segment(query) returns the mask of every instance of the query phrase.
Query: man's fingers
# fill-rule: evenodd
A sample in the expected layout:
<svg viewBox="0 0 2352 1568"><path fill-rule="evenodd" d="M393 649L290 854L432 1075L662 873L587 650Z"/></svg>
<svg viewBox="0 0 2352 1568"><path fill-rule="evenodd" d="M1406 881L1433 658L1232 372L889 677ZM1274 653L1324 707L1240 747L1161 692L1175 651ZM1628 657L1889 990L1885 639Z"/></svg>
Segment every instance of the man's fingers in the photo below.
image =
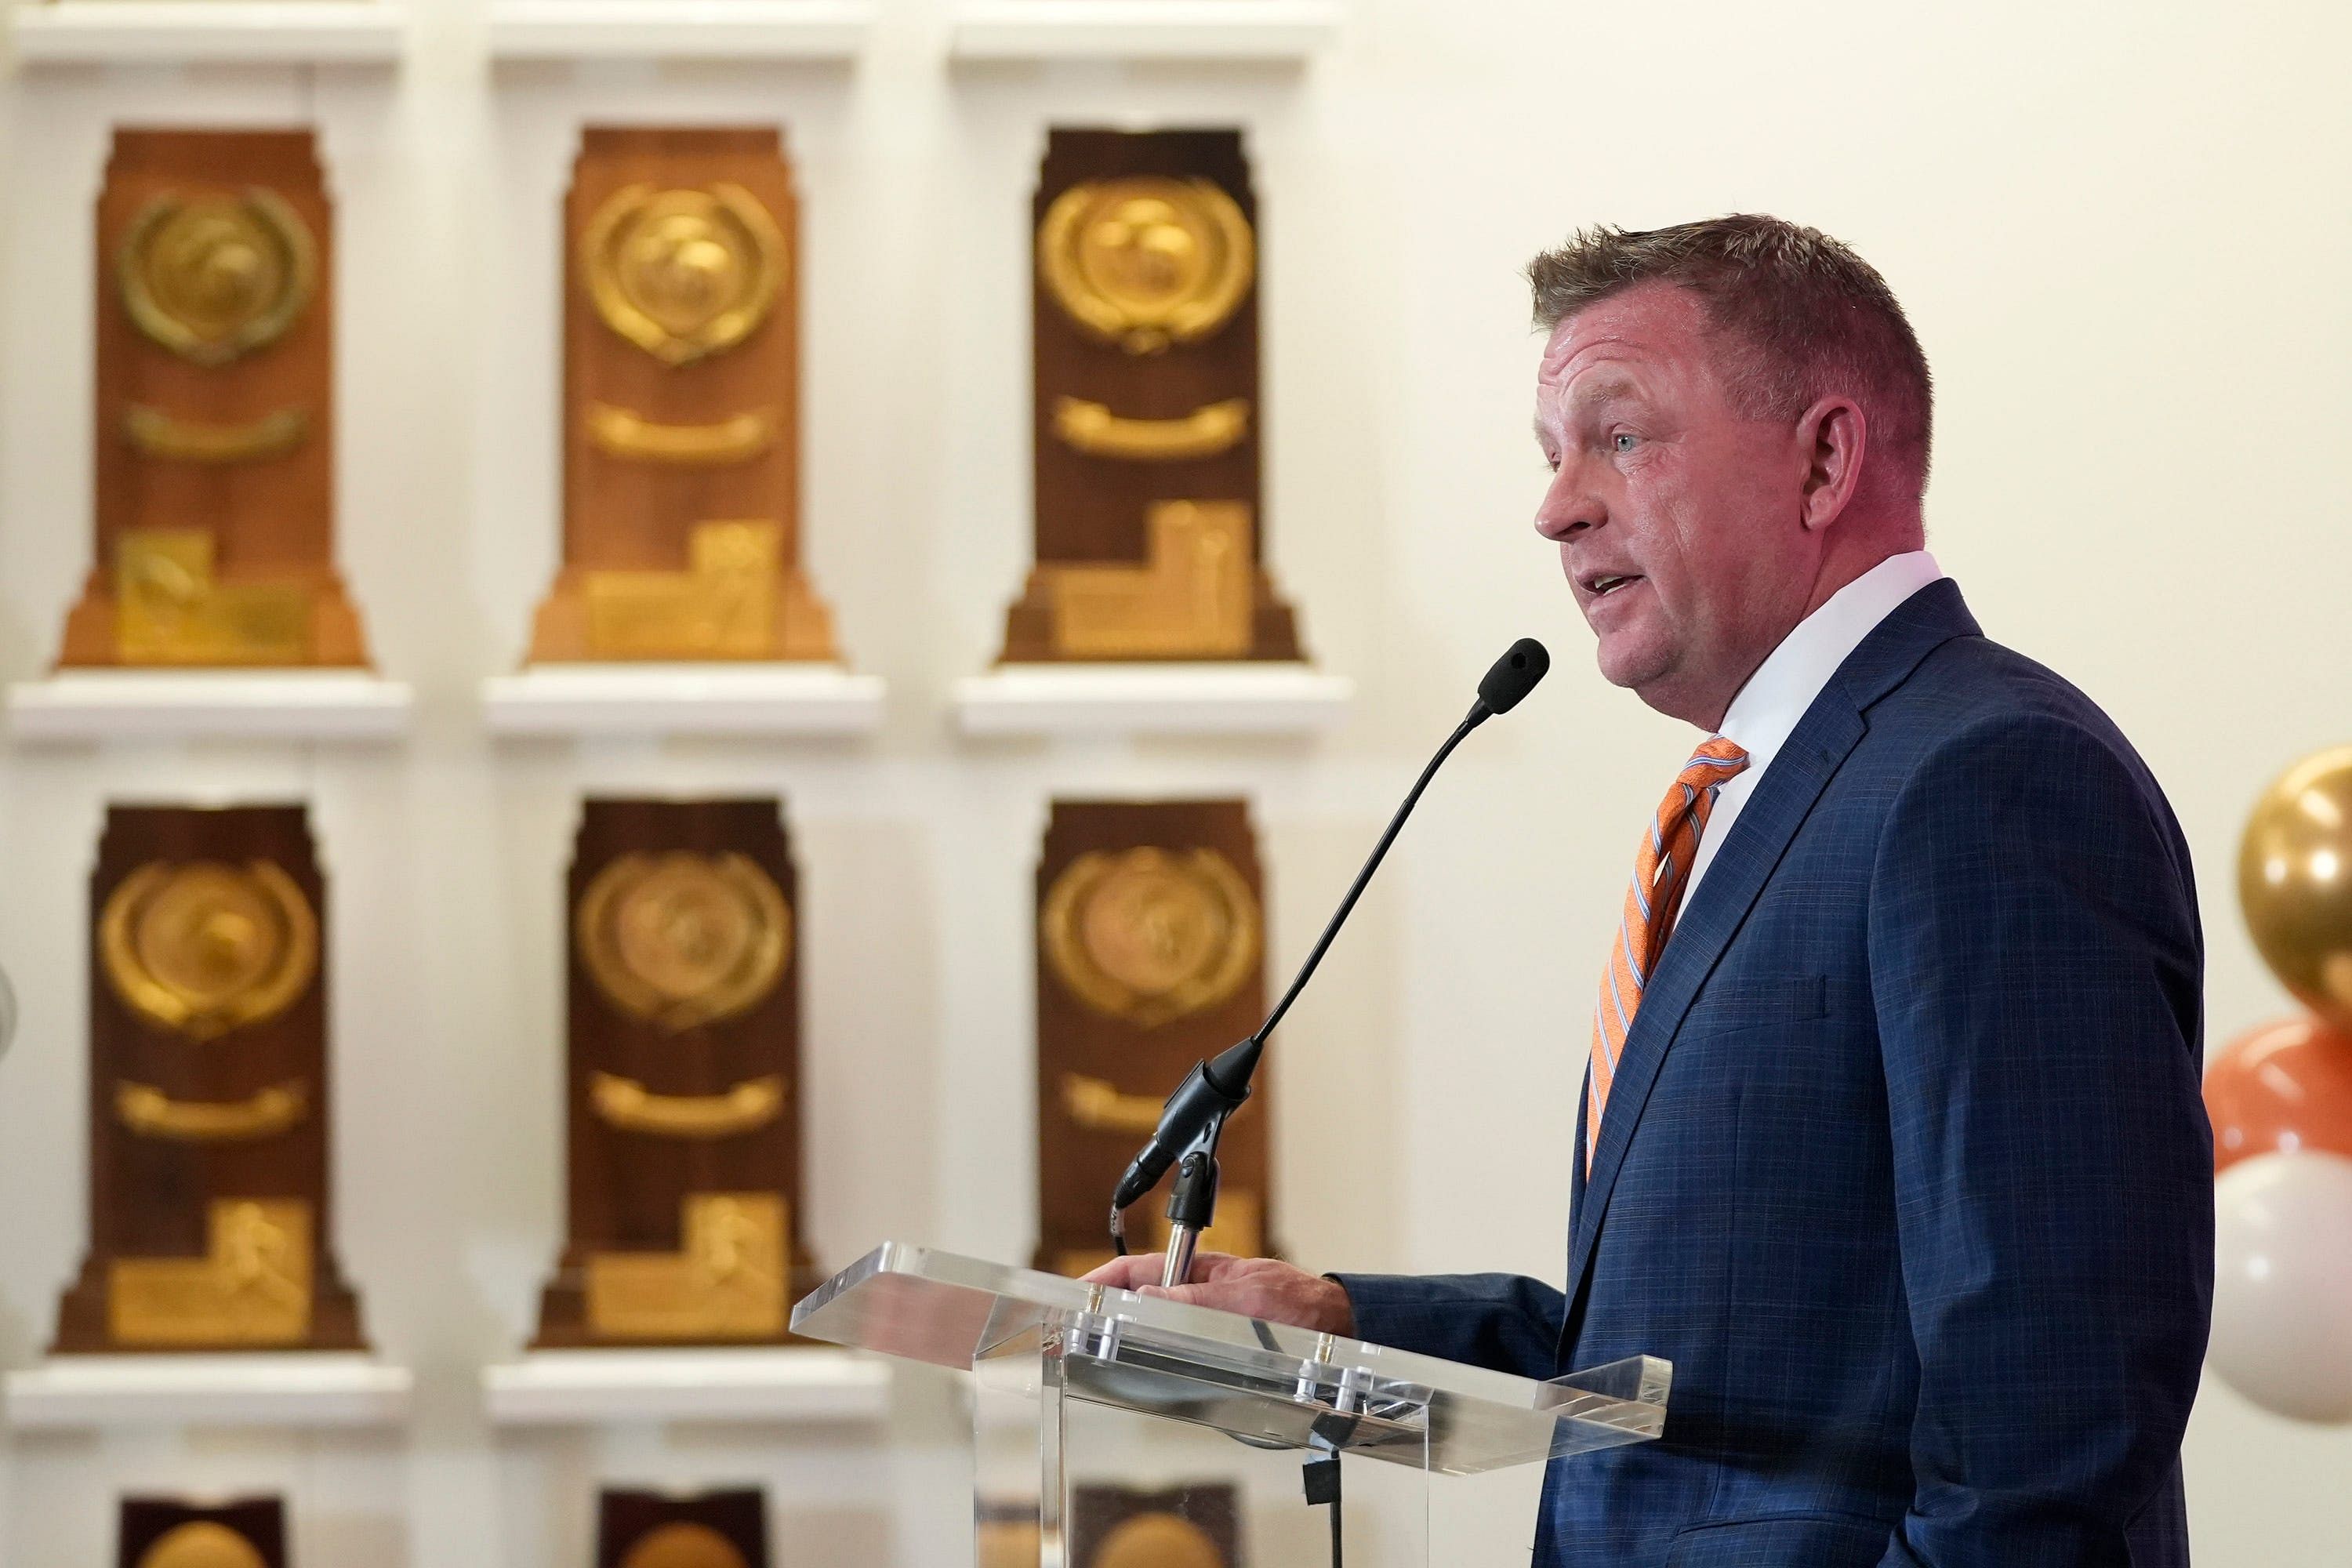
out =
<svg viewBox="0 0 2352 1568"><path fill-rule="evenodd" d="M1134 1289L1145 1284L1157 1282L1160 1270L1160 1260L1155 1257L1135 1255L1113 1259L1084 1276L1083 1282L1124 1289Z"/></svg>
<svg viewBox="0 0 2352 1568"><path fill-rule="evenodd" d="M1164 1265L1160 1254L1133 1254L1112 1259L1082 1277L1083 1282L1131 1290L1158 1284ZM1223 1253L1202 1252L1194 1258L1192 1279L1196 1282L1214 1281L1245 1260Z"/></svg>
<svg viewBox="0 0 2352 1568"><path fill-rule="evenodd" d="M1216 1299L1226 1294L1209 1285L1189 1285L1165 1288L1154 1285L1146 1287L1139 1293L1150 1298L1160 1299L1182 1304L1234 1310L1228 1302Z"/></svg>

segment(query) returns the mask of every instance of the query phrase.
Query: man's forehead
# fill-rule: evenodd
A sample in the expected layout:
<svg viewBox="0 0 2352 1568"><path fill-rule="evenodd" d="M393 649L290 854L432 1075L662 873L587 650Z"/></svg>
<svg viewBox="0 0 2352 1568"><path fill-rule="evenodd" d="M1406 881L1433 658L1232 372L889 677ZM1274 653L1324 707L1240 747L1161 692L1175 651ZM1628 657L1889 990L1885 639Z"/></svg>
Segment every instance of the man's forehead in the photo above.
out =
<svg viewBox="0 0 2352 1568"><path fill-rule="evenodd" d="M1539 381L1559 390L1607 366L1618 376L1627 376L1643 366L1680 360L1694 352L1705 353L1703 306L1686 290L1665 285L1643 285L1594 303L1559 321L1547 343L1539 370Z"/></svg>

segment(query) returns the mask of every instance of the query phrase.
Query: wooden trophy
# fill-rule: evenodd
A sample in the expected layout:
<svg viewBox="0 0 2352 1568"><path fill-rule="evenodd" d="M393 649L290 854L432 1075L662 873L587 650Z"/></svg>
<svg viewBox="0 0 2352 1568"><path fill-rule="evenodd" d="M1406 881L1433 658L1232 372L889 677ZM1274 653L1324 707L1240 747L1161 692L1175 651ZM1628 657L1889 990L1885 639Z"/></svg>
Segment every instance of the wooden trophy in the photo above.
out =
<svg viewBox="0 0 2352 1568"><path fill-rule="evenodd" d="M790 1303L823 1281L802 1242L798 1075L799 998L793 869L777 799L688 801L588 800L570 875L567 1247L543 1297L538 1346L556 1347L783 1341Z"/></svg>
<svg viewBox="0 0 2352 1568"><path fill-rule="evenodd" d="M767 1568L768 1558L764 1494L758 1489L717 1490L685 1497L648 1491L608 1489L600 1494L595 1568Z"/></svg>
<svg viewBox="0 0 2352 1568"><path fill-rule="evenodd" d="M1303 658L1294 616L1264 570L1255 204L1239 132L1052 131L1034 205L1034 564L1022 598L1010 609L1003 661L1294 660Z"/></svg>
<svg viewBox="0 0 2352 1568"><path fill-rule="evenodd" d="M1195 1062L1242 1040L1262 1021L1265 1006L1262 879L1244 801L1055 802L1038 873L1038 1103L1041 1236L1036 1267L1066 1274L1084 1273L1111 1255L1107 1226L1109 1195L1136 1152L1156 1129L1164 1100ZM1248 1110L1227 1125L1219 1152L1222 1179L1214 1223L1201 1247L1247 1256L1267 1251L1269 1108L1263 1077ZM1129 1232L1135 1246L1165 1246L1164 1191L1140 1205Z"/></svg>
<svg viewBox="0 0 2352 1568"><path fill-rule="evenodd" d="M342 1279L331 1248L323 885L301 805L216 808L110 807L91 889L90 1252L61 1302L56 1352L364 1349L355 1296Z"/></svg>
<svg viewBox="0 0 2352 1568"><path fill-rule="evenodd" d="M333 564L332 217L310 131L117 131L97 215L95 566L66 625L61 667L363 666L368 662L359 618Z"/></svg>
<svg viewBox="0 0 2352 1568"><path fill-rule="evenodd" d="M1073 1568L1240 1568L1238 1493L1231 1484L1203 1484L1150 1491L1104 1486L1079 1486L1072 1489L1069 1562Z"/></svg>
<svg viewBox="0 0 2352 1568"><path fill-rule="evenodd" d="M531 661L835 660L831 614L816 597L801 566L797 210L791 173L777 129L589 129L585 132L566 207L563 566L536 616Z"/></svg>
<svg viewBox="0 0 2352 1568"><path fill-rule="evenodd" d="M118 1568L288 1568L283 1500L276 1496L247 1499L206 1507L176 1499L125 1497L119 1505Z"/></svg>

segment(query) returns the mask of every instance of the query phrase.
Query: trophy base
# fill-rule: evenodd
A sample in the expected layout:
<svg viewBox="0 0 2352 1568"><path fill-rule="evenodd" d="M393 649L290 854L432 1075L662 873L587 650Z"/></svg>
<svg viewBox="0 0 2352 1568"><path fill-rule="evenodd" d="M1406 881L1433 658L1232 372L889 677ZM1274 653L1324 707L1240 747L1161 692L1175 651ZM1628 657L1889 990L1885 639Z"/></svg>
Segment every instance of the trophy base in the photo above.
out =
<svg viewBox="0 0 2352 1568"><path fill-rule="evenodd" d="M1207 661L1302 663L1305 659L1293 607L1283 601L1263 567L1251 572L1247 618L1238 637L1229 637L1182 624L1169 624L1158 616L1139 616L1126 627L1074 637L1056 577L1070 567L1045 565L1033 568L1022 596L1007 611L1005 645L997 661L999 665L1037 663L1197 663Z"/></svg>
<svg viewBox="0 0 2352 1568"><path fill-rule="evenodd" d="M802 573L789 568L757 584L731 584L715 594L688 573L602 571L567 565L536 613L528 663L838 662L832 616Z"/></svg>
<svg viewBox="0 0 2352 1568"><path fill-rule="evenodd" d="M780 1303L786 1316L774 1328L743 1332L689 1331L623 1334L600 1331L590 1305L589 1256L566 1257L542 1289L538 1330L527 1346L530 1351L699 1349L735 1347L813 1347L819 1343L791 1333L787 1323L790 1305L805 1298L829 1277L807 1254L795 1251Z"/></svg>
<svg viewBox="0 0 2352 1568"><path fill-rule="evenodd" d="M362 1330L358 1300L331 1258L319 1258L305 1321L293 1334L277 1333L275 1326L248 1321L240 1326L236 1310L207 1311L163 1332L145 1331L129 1338L116 1332L121 1315L111 1288L120 1260L90 1252L77 1279L61 1297L56 1333L47 1353L54 1355L215 1354L226 1352L350 1352L372 1350ZM203 1260L193 1257L185 1264L198 1267Z"/></svg>
<svg viewBox="0 0 2352 1568"><path fill-rule="evenodd" d="M126 617L110 573L93 572L67 621L57 668L368 668L371 664L359 613L338 577L251 579L225 575L210 591L226 605L195 604L172 625L158 625L152 616ZM260 615L240 615L239 595L260 601Z"/></svg>

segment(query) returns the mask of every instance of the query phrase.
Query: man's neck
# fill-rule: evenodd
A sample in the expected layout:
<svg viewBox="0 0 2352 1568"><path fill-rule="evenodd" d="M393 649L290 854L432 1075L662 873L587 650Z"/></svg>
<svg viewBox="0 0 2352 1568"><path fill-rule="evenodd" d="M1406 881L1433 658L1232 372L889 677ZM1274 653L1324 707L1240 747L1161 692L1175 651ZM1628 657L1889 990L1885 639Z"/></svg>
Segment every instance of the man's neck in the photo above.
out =
<svg viewBox="0 0 2352 1568"><path fill-rule="evenodd" d="M1892 557L1925 548L1924 533L1914 510L1907 528L1890 526L1854 531L1824 553L1801 610L1768 637L1759 638L1733 678L1712 682L1706 691L1685 701L1672 694L1639 693L1652 707L1709 732L1717 731L1738 694L1790 634L1844 588Z"/></svg>

